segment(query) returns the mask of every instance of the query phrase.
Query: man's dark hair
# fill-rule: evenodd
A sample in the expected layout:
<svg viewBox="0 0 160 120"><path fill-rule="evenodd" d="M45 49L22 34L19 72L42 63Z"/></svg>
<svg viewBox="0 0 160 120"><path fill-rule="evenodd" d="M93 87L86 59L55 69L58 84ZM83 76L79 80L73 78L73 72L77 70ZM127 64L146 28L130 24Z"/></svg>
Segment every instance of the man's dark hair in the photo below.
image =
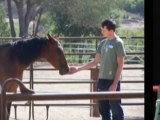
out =
<svg viewBox="0 0 160 120"><path fill-rule="evenodd" d="M105 20L101 23L102 29L103 27L104 29L105 25L108 30L112 30L115 31L116 27L116 22L110 19L106 19L108 20Z"/></svg>

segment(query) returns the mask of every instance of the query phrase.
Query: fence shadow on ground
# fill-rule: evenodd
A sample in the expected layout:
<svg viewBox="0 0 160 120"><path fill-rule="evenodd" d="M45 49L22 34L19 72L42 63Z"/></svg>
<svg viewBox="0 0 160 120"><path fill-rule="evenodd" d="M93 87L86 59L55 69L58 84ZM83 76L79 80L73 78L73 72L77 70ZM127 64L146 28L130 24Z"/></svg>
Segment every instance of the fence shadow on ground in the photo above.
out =
<svg viewBox="0 0 160 120"><path fill-rule="evenodd" d="M124 120L144 120L144 117L126 117L126 119Z"/></svg>

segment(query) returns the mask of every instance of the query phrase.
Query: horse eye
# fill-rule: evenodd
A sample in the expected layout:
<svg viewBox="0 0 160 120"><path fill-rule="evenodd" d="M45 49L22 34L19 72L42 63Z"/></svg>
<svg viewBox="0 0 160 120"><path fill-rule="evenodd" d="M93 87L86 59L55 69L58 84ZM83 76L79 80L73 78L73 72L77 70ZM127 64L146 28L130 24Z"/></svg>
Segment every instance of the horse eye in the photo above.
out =
<svg viewBox="0 0 160 120"><path fill-rule="evenodd" d="M59 48L57 48L57 53L60 55L62 53L63 49Z"/></svg>

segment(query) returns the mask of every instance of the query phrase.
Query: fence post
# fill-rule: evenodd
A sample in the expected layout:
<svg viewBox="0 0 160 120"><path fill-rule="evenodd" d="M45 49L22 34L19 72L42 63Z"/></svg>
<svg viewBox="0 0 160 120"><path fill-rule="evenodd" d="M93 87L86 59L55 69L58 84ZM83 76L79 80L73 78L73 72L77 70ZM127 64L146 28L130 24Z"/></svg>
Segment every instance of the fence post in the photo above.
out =
<svg viewBox="0 0 160 120"><path fill-rule="evenodd" d="M32 89L34 89L34 85L33 80L34 80L34 76L33 71L34 73L33 68L33 64L31 64L30 67L30 89L34 90ZM34 120L34 101L29 101L29 120L31 120L31 116L32 114L32 119Z"/></svg>
<svg viewBox="0 0 160 120"><path fill-rule="evenodd" d="M93 117L100 117L99 111L98 107L97 100L90 100L90 104L92 105L92 104L94 105L90 107L90 116ZM91 68L91 73L90 74L91 80L97 81L98 77L99 70L96 66L96 68ZM95 81L93 84L91 84L90 88L91 86L91 92L95 92L96 91L96 87L97 85Z"/></svg>

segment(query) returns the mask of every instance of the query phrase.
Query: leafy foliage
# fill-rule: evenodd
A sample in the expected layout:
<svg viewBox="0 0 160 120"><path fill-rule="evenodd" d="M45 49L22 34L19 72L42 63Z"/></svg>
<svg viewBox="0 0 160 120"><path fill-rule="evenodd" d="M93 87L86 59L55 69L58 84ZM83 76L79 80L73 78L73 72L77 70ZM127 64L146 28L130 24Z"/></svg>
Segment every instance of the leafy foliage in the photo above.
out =
<svg viewBox="0 0 160 120"><path fill-rule="evenodd" d="M36 0L32 1L28 0L14 0L14 4L13 8L17 10L17 14L15 12L14 15L17 15L21 24L19 24L19 28L18 32L20 32L20 36L27 35L28 33L28 27L30 22L34 19L38 21L39 16L43 15L38 23L39 28L38 30L39 34L50 31L54 34L58 34L62 36L99 36L100 32L99 27L100 27L100 23L105 19L113 18L118 23L118 27L122 22L124 7L126 11L130 8L139 9L143 8L144 2L141 0L111 0L113 1L107 0L42 0ZM133 6L136 5L136 8L130 6ZM139 11L137 12L141 11L143 10L137 10ZM40 11L44 11L41 13ZM129 8L127 8L128 5Z"/></svg>
<svg viewBox="0 0 160 120"><path fill-rule="evenodd" d="M124 9L129 12L139 14L142 16L144 16L144 0L130 0L126 1Z"/></svg>
<svg viewBox="0 0 160 120"><path fill-rule="evenodd" d="M6 22L5 15L4 7L1 5L0 6L0 29L1 27L0 32L0 37L3 37L10 36L10 33L8 23Z"/></svg>
<svg viewBox="0 0 160 120"><path fill-rule="evenodd" d="M50 1L50 3L46 9L49 13L50 11L50 16L43 18L45 19L52 18L53 21L56 21L51 25L50 26L48 29L51 27L52 32L58 34L56 33L66 36L90 36L94 35L96 36L100 35L100 29L99 31L100 24L104 19L113 18L117 20L119 25L121 21L120 21L119 17L122 17L119 11L123 8L122 3L123 0L120 1L114 0L111 3L110 0L98 0L100 1L94 0L69 0L66 1L62 0L52 0L54 1Z"/></svg>

